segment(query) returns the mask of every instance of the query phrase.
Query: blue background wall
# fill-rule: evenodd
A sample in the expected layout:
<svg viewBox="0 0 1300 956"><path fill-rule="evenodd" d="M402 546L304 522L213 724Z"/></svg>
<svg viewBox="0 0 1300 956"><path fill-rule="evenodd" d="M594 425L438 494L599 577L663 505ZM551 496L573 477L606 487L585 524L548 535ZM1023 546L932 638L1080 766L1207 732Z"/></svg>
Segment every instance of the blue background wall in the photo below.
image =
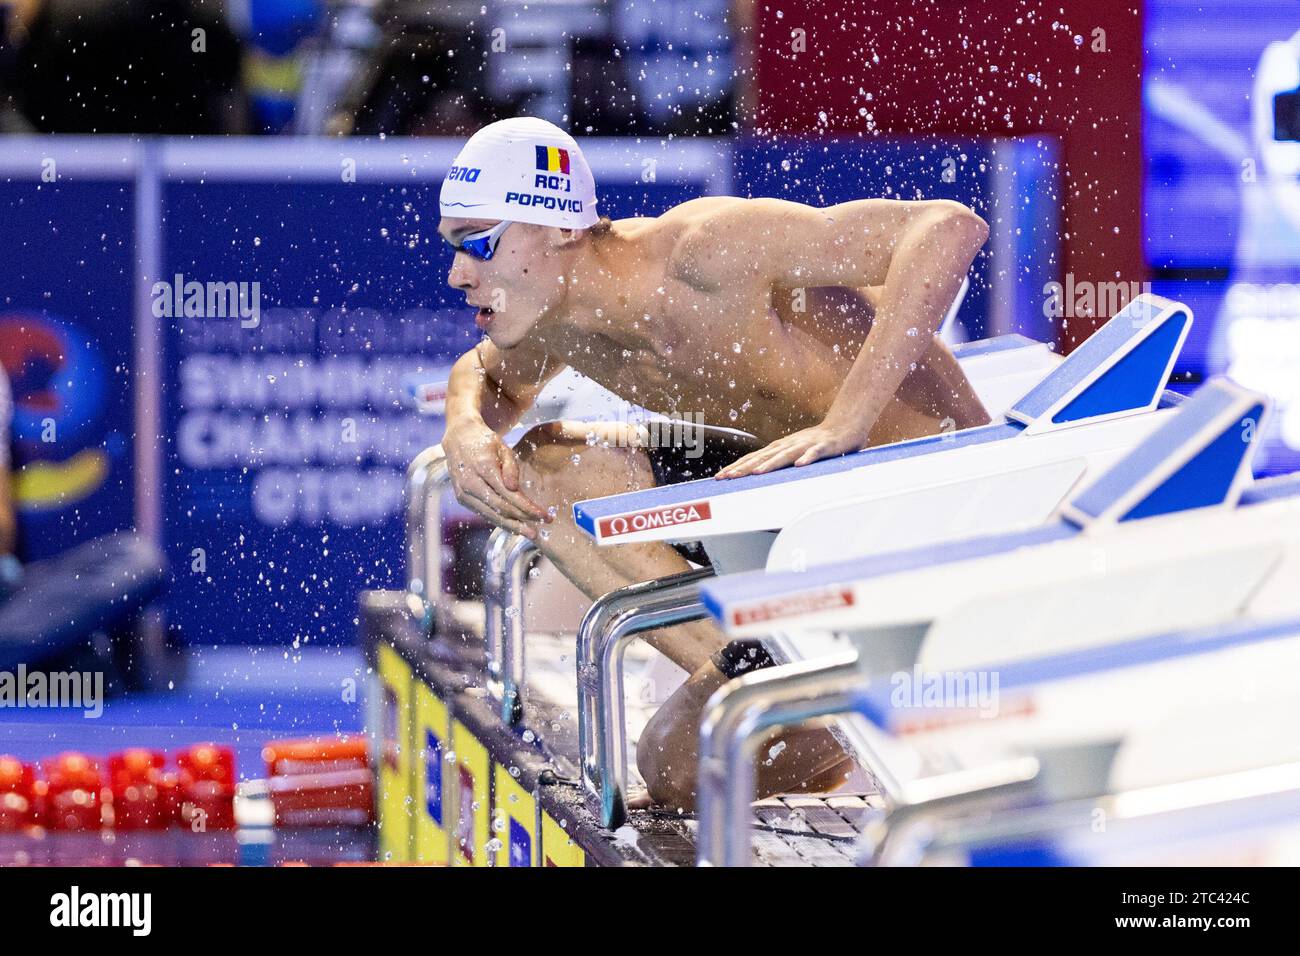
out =
<svg viewBox="0 0 1300 956"><path fill-rule="evenodd" d="M438 375L479 336L460 296L445 285L451 253L437 235L437 188L455 145L437 141L138 144L103 138L92 141L29 140L0 159L0 243L13 253L0 261L0 321L23 331L0 338L0 355L18 384L20 481L34 488L41 467L65 468L80 453L103 459L102 475L86 470L81 488L45 504L20 502L25 556L52 554L83 538L126 527L155 528L172 566L167 620L189 643L349 643L354 639L357 595L362 588L399 586L403 579L401 489L406 461L440 437L441 421L415 416L400 384L404 372ZM1042 149L972 142L883 141L714 143L706 147L620 140L595 142L589 151L600 187L601 211L615 218L653 214L706 192L777 196L823 205L867 196L950 197L1015 221L1028 323L1056 264L1056 205L997 207L997 163L1035 181L1053 171ZM155 318L150 295L154 281L258 282L262 324L245 330L236 318ZM969 338L984 334L989 312L990 262L982 255L961 318ZM31 425L52 395L59 440L43 444ZM40 157L70 155L54 184L41 184ZM340 153L363 153L356 182L339 175ZM302 393L301 384L334 373L323 392ZM136 367L155 362L159 373L153 382ZM955 157L949 182L942 160Z"/></svg>

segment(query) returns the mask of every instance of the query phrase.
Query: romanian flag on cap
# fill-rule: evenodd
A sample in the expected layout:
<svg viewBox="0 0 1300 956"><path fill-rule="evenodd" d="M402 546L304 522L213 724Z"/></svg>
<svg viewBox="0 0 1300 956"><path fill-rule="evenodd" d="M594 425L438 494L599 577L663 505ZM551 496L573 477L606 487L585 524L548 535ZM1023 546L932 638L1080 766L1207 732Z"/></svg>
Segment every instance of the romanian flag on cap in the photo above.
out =
<svg viewBox="0 0 1300 956"><path fill-rule="evenodd" d="M570 173L570 163L568 150L562 148L541 146L535 146L536 156L536 169L551 172L558 172L566 175Z"/></svg>

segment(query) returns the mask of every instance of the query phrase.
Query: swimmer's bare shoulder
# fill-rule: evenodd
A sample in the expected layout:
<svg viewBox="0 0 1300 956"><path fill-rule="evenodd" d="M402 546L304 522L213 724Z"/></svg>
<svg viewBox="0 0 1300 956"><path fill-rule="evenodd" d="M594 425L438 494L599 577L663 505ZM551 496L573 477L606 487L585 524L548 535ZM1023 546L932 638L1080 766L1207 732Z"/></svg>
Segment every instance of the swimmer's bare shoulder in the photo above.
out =
<svg viewBox="0 0 1300 956"><path fill-rule="evenodd" d="M640 240L644 249L664 264L668 276L693 285L700 279L692 259L693 246L686 242L704 224L724 209L745 203L746 199L724 196L705 196L683 202L656 217L621 219L617 224L625 235ZM711 284L706 278L702 289Z"/></svg>
<svg viewBox="0 0 1300 956"><path fill-rule="evenodd" d="M787 200L765 197L749 199L718 197L720 201L691 209L674 250L673 263L678 274L703 288L750 282L774 284L856 288L883 285L898 238L920 221L948 218L977 218L968 208L947 200L911 201L867 198L819 208Z"/></svg>

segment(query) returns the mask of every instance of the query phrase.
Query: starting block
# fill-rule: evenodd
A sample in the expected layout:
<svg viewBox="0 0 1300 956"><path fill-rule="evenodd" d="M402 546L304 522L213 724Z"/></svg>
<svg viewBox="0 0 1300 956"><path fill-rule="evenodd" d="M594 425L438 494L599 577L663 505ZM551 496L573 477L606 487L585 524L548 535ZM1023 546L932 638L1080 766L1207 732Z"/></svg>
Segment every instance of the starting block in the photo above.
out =
<svg viewBox="0 0 1300 956"><path fill-rule="evenodd" d="M1187 307L1150 293L1139 296L1054 368L1025 370L1025 359L1046 346L1026 340L977 342L954 352L994 420L990 424L867 449L800 467L722 481L710 478L575 503L575 522L602 545L660 540L703 540L707 550L719 536L782 528L816 505L952 483L985 475L1015 476L1005 481L1009 502L1024 501L1027 493L1039 507L1020 521L1042 521L1090 468L1104 468L1152 432L1181 399L1164 388L1192 322ZM762 568L765 550L750 565Z"/></svg>
<svg viewBox="0 0 1300 956"><path fill-rule="evenodd" d="M917 804L904 808L886 829L886 842L871 847L874 862L918 862L937 843L948 845L943 854L969 841L967 860L1007 858L1013 844L1035 846L1043 862L1090 863L1120 861L1138 845L1170 852L1223 852L1222 840L1208 840L1204 809L1214 809L1214 831L1222 831L1225 817L1249 805L1257 814L1235 813L1235 825L1257 839L1255 853L1273 853L1280 829L1300 830L1300 744L1292 731L1300 714L1291 676L1300 662L1300 617L1265 623L1240 622L1192 632L1176 632L990 668L999 677L995 713L977 716L973 707L888 697L882 682L864 689L857 709L883 730L918 750L929 767L970 767L1022 755L1039 762L1032 799L1001 820L998 835L972 827L962 811L989 810L988 792L949 793L945 806ZM1095 828L1097 808L1124 826L1115 840L1110 826Z"/></svg>
<svg viewBox="0 0 1300 956"><path fill-rule="evenodd" d="M800 467L720 482L712 478L575 503L575 523L602 544L701 539L716 569L727 573L773 566L771 550L778 534L820 507L822 519L834 522L835 534L790 559L795 567L878 550L883 541L902 539L917 545L1012 528L1032 527L1049 518L1080 480L1109 466L1158 428L1182 402L1164 389L1193 317L1184 305L1148 293L1138 297L1070 355L1047 371L1025 363L1035 346L1017 336L972 343L954 352L995 421L991 424L870 449ZM586 790L609 827L621 821L626 772L621 696L621 650L644 629L700 618L699 586L711 572L692 572L613 593L596 602L578 634L579 722ZM909 509L898 509L896 495L911 494Z"/></svg>
<svg viewBox="0 0 1300 956"><path fill-rule="evenodd" d="M1013 823L999 817L998 825L960 825L924 843L912 861L920 864L994 866L1295 866L1300 857L1300 765L1291 764L1048 807L1041 811L1024 811ZM1096 830L1098 818L1106 821L1105 830Z"/></svg>
<svg viewBox="0 0 1300 956"><path fill-rule="evenodd" d="M1063 650L1100 632L1135 635L1229 619L1243 609L1260 616L1288 614L1300 599L1293 584L1300 561L1300 474L1251 483L1250 463L1269 400L1221 378L1206 385L1148 439L1058 510L1056 518L1037 528L879 554L799 572L735 575L706 587L705 603L727 632L735 636L765 636L797 617L799 630L853 632L865 653L870 653L868 633L922 627L931 645L947 635L997 635L998 649L1012 657L1018 648ZM798 657L810 656L811 645L802 641ZM821 644L815 652L838 651L844 647ZM987 645L974 651L987 659Z"/></svg>
<svg viewBox="0 0 1300 956"><path fill-rule="evenodd" d="M808 713L874 712L871 696L861 696L862 677L912 667L918 674L1011 666L1012 662L1055 657L1057 668L1080 666L1080 660L1139 661L1138 649L1117 646L1145 635L1245 617L1258 619L1300 613L1300 598L1293 586L1300 557L1300 475L1250 484L1249 464L1268 405L1266 398L1219 379L1203 388L1152 436L1060 509L1057 519L1040 528L885 554L796 573L738 575L706 585L703 600L730 635L768 635L788 657L823 659L821 689L834 688L844 699L804 705ZM846 720L842 730L896 800L926 803L902 795L928 762L875 722ZM725 837L716 779L702 786L702 835L707 817L717 840L702 844L702 853L740 853L734 831ZM780 672L770 671L734 683L771 684L766 693L782 700ZM1195 643L1166 638L1155 643L1173 657ZM995 735L984 726L977 747L996 750ZM979 791L998 785L995 777L960 785ZM1006 782L1019 772L1009 756ZM756 702L765 693L752 687L747 691ZM735 709L717 700L710 711ZM931 751L928 763L949 766ZM921 723L947 721L931 713ZM785 678L792 687L809 676ZM709 759L702 744L702 776ZM816 676L817 665L801 665Z"/></svg>

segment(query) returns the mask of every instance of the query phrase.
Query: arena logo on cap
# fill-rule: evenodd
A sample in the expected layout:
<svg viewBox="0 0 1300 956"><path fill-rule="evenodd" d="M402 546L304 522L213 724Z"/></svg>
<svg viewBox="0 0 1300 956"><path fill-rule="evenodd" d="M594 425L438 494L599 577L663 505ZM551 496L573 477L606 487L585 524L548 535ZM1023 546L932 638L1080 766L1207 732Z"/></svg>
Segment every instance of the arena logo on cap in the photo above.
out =
<svg viewBox="0 0 1300 956"><path fill-rule="evenodd" d="M481 168L476 168L464 166L457 166L453 165L450 169L447 178L449 180L471 182L475 182L481 173Z"/></svg>
<svg viewBox="0 0 1300 956"><path fill-rule="evenodd" d="M740 626L808 613L852 606L855 602L852 590L848 588L831 588L823 591L764 601L737 608L732 612L733 626Z"/></svg>
<svg viewBox="0 0 1300 956"><path fill-rule="evenodd" d="M711 508L707 501L668 506L601 519L599 526L599 530L601 538L610 538L626 534L699 521L711 518Z"/></svg>

